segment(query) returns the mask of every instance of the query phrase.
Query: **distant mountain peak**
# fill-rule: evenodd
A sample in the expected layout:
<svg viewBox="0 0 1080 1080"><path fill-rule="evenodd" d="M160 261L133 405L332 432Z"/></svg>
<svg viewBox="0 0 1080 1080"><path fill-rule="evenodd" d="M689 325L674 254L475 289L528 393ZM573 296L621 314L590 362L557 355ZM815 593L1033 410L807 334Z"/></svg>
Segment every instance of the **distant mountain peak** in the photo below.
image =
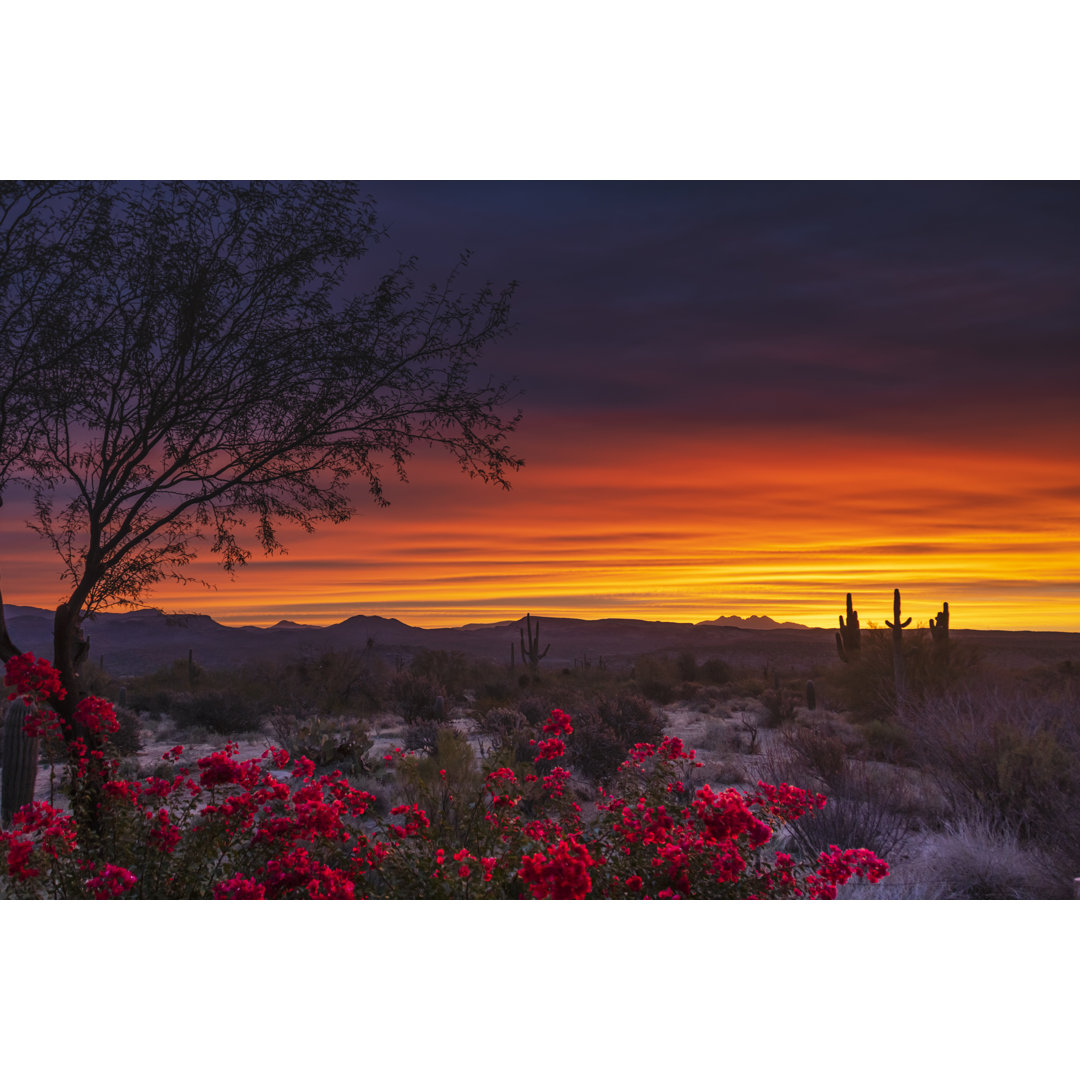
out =
<svg viewBox="0 0 1080 1080"><path fill-rule="evenodd" d="M698 626L727 626L743 628L764 630L773 629L811 629L803 624L788 621L778 622L770 617L759 615L754 615L747 617L728 615L697 623Z"/></svg>

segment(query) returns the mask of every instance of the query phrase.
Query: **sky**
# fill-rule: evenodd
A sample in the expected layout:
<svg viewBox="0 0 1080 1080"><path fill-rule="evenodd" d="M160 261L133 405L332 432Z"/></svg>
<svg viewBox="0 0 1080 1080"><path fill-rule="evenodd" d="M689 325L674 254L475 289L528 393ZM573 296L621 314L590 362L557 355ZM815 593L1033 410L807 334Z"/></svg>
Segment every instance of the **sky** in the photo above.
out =
<svg viewBox="0 0 1080 1080"><path fill-rule="evenodd" d="M441 280L466 248L473 253L466 284L519 282L512 309L513 333L484 352L477 374L514 380L523 419L510 445L526 460L508 492L471 480L435 452L418 451L407 484L388 487L391 507L380 510L359 490L351 522L285 538L288 556L254 560L230 579L208 559L192 570L216 587L162 585L147 602L171 610L203 611L228 624L270 624L282 618L325 625L359 613L396 617L417 626L444 626L536 615L698 621L736 613L833 627L850 591L864 624L891 618L892 589L902 589L905 613L924 626L948 600L954 627L1080 631L1080 185L1068 183L954 182L376 182L367 185L389 234L366 260L365 275L410 254L419 258L418 280ZM57 562L5 507L1 527L4 601L53 607L60 595Z"/></svg>

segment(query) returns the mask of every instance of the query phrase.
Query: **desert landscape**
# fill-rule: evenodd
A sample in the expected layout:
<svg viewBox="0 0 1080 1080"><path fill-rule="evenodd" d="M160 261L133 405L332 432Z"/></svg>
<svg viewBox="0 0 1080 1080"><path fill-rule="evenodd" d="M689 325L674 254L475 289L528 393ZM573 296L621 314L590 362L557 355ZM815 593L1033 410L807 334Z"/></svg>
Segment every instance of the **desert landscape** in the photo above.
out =
<svg viewBox="0 0 1080 1080"><path fill-rule="evenodd" d="M312 760L318 775L340 774L374 797L373 813L416 802L436 821L441 811L430 780L448 768L463 785L506 764L524 774L535 769L534 749L546 719L556 708L569 714L575 731L565 739L571 788L586 824L597 823L597 802L634 744L677 738L694 756L682 766L687 786L752 791L758 782L795 785L826 796L825 807L787 826L776 843L805 857L836 846L873 851L889 863L889 875L873 885L855 879L837 893L847 899L1071 899L1080 856L1080 822L1074 799L1080 777L1080 634L950 630L946 654L926 627L903 633L904 691L898 700L891 630L862 630L858 654L843 660L834 631L804 628L749 629L733 618L726 625L534 618L490 626L428 630L361 615L331 627L226 628L206 617L143 612L92 619L88 627L94 656L85 673L88 689L116 704L120 777L172 776L230 745L240 761L258 758L273 746ZM59 766L45 749L34 796L65 809ZM49 622L46 611L8 607L7 622L32 644Z"/></svg>
<svg viewBox="0 0 1080 1080"><path fill-rule="evenodd" d="M0 889L21 898L718 899L1067 899L1080 872L1076 431L1076 185L1065 184L382 181L0 181L0 652L7 689L0 782Z"/></svg>

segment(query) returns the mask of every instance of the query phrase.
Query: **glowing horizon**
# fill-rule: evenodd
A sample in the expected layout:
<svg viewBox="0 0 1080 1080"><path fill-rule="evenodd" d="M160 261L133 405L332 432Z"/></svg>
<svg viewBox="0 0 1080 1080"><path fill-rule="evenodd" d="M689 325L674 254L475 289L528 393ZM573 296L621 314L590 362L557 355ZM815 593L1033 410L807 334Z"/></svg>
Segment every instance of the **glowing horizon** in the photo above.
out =
<svg viewBox="0 0 1080 1080"><path fill-rule="evenodd" d="M467 480L446 460L418 457L409 484L391 488L388 511L362 503L349 524L285 536L287 557L254 559L231 580L208 560L189 569L218 589L162 584L144 605L204 613L227 625L270 625L281 619L326 626L355 614L379 615L426 628L536 616L699 622L725 615L758 616L832 628L850 591L865 626L891 616L892 588L899 587L914 625L926 625L948 600L954 628L1080 631L1080 511L1075 494L1076 459L1059 453L1060 440L1047 430L1045 447L922 447L896 438L748 431L716 437L693 431L634 437L623 423L598 420L553 448L536 423L524 448L528 463L507 493ZM47 551L27 533L18 558L4 558L4 602L52 608L59 596ZM15 531L10 516L4 521L4 546Z"/></svg>

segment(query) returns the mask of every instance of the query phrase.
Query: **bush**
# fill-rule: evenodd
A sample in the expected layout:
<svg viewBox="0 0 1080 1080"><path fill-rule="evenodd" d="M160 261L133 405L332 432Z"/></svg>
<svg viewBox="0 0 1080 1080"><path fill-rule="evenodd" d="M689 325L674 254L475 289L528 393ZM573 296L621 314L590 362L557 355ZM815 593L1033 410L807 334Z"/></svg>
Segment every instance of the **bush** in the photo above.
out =
<svg viewBox="0 0 1080 1080"><path fill-rule="evenodd" d="M920 763L934 774L959 812L979 810L988 820L1003 825L1025 841L1067 842L1080 856L1080 702L1076 698L1057 699L982 690L932 699L909 713L905 723Z"/></svg>
<svg viewBox="0 0 1080 1080"><path fill-rule="evenodd" d="M229 735L255 731L260 727L260 718L255 703L239 694L221 690L202 690L192 693L174 694L170 704L170 715L179 728L202 727L215 734Z"/></svg>
<svg viewBox="0 0 1080 1080"><path fill-rule="evenodd" d="M636 660L633 671L633 679L640 693L649 700L660 705L669 704L676 700L678 688L682 681L676 662L667 657L649 656L641 656Z"/></svg>
<svg viewBox="0 0 1080 1080"><path fill-rule="evenodd" d="M293 758L307 757L319 767L339 766L354 774L367 770L365 758L373 745L373 741L363 721L355 718L296 717L279 709L272 712L268 718L271 727L281 746L285 748Z"/></svg>
<svg viewBox="0 0 1080 1080"><path fill-rule="evenodd" d="M853 763L828 798L824 807L814 811L789 826L789 832L804 855L811 856L834 845L844 848L870 848L883 857L888 857L904 843L913 830L914 824L898 788L882 787L866 770L862 763Z"/></svg>
<svg viewBox="0 0 1080 1080"><path fill-rule="evenodd" d="M117 731L112 737L112 744L117 753L128 756L137 754L141 748L140 716L130 708L116 706L115 713L119 726Z"/></svg>
<svg viewBox="0 0 1080 1080"><path fill-rule="evenodd" d="M888 720L896 714L897 706L891 629L863 630L859 659L839 665L828 681L835 684L836 692L856 721ZM907 704L912 705L969 685L978 673L981 660L978 651L964 642L950 640L947 653L937 649L927 630L919 628L902 634Z"/></svg>
<svg viewBox="0 0 1080 1080"><path fill-rule="evenodd" d="M784 687L777 687L763 691L760 700L765 707L766 713L763 723L767 728L776 728L788 723L794 719L796 707L800 699L799 695Z"/></svg>
<svg viewBox="0 0 1080 1080"><path fill-rule="evenodd" d="M719 658L708 658L699 665L697 676L697 681L715 686L729 685L733 678L733 673L731 668L726 662Z"/></svg>
<svg viewBox="0 0 1080 1080"><path fill-rule="evenodd" d="M945 825L943 832L925 837L920 846L898 869L896 884L912 898L940 900L999 900L1070 899L1070 892L1042 854L1022 845L1014 833L977 812Z"/></svg>
<svg viewBox="0 0 1080 1080"><path fill-rule="evenodd" d="M492 739L492 749L495 754L502 753L508 755L510 761L526 761L531 757L530 739L535 738L535 727L530 727L523 711L511 708L498 707L488 710L477 723L478 732Z"/></svg>
<svg viewBox="0 0 1080 1080"><path fill-rule="evenodd" d="M658 742L663 738L663 719L643 696L636 694L622 694L609 698L600 698L589 708L579 713L575 725L574 734L569 744L569 756L572 765L591 780L598 781L611 776L625 758L629 749L637 743Z"/></svg>
<svg viewBox="0 0 1080 1080"><path fill-rule="evenodd" d="M392 679L389 690L395 710L407 724L422 721L445 721L447 713L445 691L443 686L428 676L419 676L409 672L401 672Z"/></svg>

